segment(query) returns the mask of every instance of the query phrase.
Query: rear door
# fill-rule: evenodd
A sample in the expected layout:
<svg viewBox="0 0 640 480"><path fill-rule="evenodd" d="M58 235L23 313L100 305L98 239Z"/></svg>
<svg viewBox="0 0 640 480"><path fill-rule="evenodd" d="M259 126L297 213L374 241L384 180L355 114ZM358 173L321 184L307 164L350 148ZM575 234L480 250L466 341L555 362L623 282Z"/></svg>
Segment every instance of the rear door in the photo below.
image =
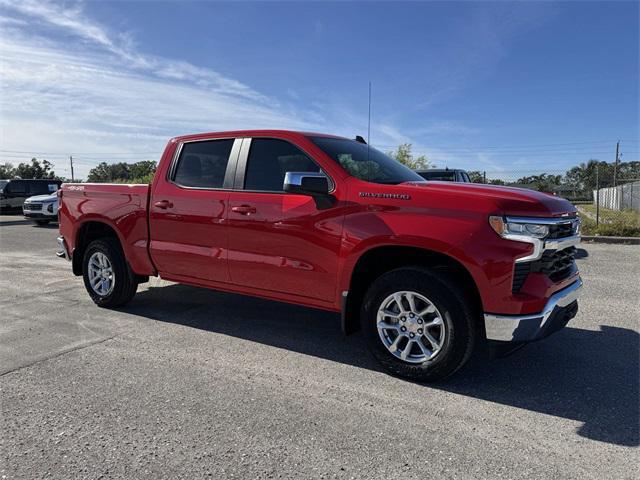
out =
<svg viewBox="0 0 640 480"><path fill-rule="evenodd" d="M319 165L299 147L286 140L274 138L255 138L244 140L237 169L235 190L230 193L227 225L229 238L229 262L230 276L233 283L260 290L290 294L328 301L334 301L338 257L342 224L342 218L337 207L320 210L310 196L285 193L283 189L285 172L321 172Z"/></svg>
<svg viewBox="0 0 640 480"><path fill-rule="evenodd" d="M227 247L228 241L224 222L227 212L229 191L232 187L236 163L241 141L234 138L186 141L178 147L166 180L157 182L151 196L149 209L150 215L150 250L152 258L161 275L186 279L201 279L228 283Z"/></svg>

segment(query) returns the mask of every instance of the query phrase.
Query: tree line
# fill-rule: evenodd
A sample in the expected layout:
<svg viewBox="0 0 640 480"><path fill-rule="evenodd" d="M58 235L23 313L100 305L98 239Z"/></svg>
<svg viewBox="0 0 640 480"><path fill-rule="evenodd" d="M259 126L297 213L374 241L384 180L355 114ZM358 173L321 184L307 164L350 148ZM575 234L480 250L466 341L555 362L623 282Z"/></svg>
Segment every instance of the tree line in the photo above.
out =
<svg viewBox="0 0 640 480"><path fill-rule="evenodd" d="M499 178L491 178L484 171L474 170L468 172L472 182L499 185L518 185L545 192L554 192L558 191L561 195L573 198L579 198L591 199L593 190L614 185L614 180L619 183L629 181L640 180L640 161L619 162L615 173L616 168L613 163L592 159L567 170L564 174L544 173L536 175L523 176L514 181L509 181ZM414 157L411 144L401 144L396 151L388 152L388 155L412 169L436 167L424 156Z"/></svg>
<svg viewBox="0 0 640 480"><path fill-rule="evenodd" d="M53 166L49 161L45 160L40 161L35 158L32 158L30 163L21 163L14 167L13 164L9 163L0 164L0 179L12 179L16 178L27 179L57 179L65 181L66 179L56 175L53 170Z"/></svg>
<svg viewBox="0 0 640 480"><path fill-rule="evenodd" d="M151 183L156 167L156 161L142 161L134 163L127 163L123 162L112 164L104 162L97 165L90 170L87 177L87 182L101 183L107 183L111 182L120 183ZM57 175L53 169L52 163L45 159L43 160L32 158L30 163L21 163L14 167L11 163L0 164L0 179L12 179L16 178L25 179L56 179L71 183L71 179ZM77 182L81 180L74 180Z"/></svg>

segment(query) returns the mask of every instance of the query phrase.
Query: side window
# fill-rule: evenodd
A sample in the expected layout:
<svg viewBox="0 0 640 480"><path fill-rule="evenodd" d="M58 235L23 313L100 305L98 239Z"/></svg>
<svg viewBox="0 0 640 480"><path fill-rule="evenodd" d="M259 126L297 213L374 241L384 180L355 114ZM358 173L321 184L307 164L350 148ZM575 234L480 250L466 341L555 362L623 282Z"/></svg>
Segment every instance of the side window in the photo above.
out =
<svg viewBox="0 0 640 480"><path fill-rule="evenodd" d="M29 187L28 192L31 195L40 195L49 193L47 186L47 184L43 182L30 182L28 186Z"/></svg>
<svg viewBox="0 0 640 480"><path fill-rule="evenodd" d="M282 192L285 174L290 171L295 172L321 172L319 166L299 149L287 141L275 139L253 138L251 144L245 175L245 190L269 191Z"/></svg>
<svg viewBox="0 0 640 480"><path fill-rule="evenodd" d="M26 194L26 186L25 182L21 181L13 181L9 184L10 188L10 192L13 194L18 195Z"/></svg>
<svg viewBox="0 0 640 480"><path fill-rule="evenodd" d="M222 188L229 159L230 154L234 141L233 139L224 139L222 140L216 140L187 143L183 145L173 179L177 184L189 187L212 188Z"/></svg>

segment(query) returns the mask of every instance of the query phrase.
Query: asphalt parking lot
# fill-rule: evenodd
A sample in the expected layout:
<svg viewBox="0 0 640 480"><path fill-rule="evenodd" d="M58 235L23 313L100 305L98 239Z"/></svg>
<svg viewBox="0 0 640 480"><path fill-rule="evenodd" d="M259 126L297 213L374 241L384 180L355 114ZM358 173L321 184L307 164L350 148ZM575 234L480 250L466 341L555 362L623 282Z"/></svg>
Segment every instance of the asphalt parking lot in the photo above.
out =
<svg viewBox="0 0 640 480"><path fill-rule="evenodd" d="M370 357L360 335L343 338L336 315L283 304L171 284L155 279L140 288L132 304L117 311L99 309L91 302L79 277L73 277L68 263L54 256L57 227L36 227L17 216L0 218L0 292L1 478L417 478L638 478L639 454L640 250L638 246L583 244L579 261L585 283L579 314L566 329L507 358L495 360L477 358L449 382L436 385L413 384L384 374Z"/></svg>

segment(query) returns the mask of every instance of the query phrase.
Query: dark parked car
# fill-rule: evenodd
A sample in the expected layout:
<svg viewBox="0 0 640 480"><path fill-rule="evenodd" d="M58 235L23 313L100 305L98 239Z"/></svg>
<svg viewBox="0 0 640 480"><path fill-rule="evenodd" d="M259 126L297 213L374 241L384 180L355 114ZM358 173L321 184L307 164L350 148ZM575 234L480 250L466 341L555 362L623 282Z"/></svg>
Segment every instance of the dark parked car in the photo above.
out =
<svg viewBox="0 0 640 480"><path fill-rule="evenodd" d="M33 196L53 193L59 189L63 181L52 179L12 179L10 180L0 180L0 210L4 211L21 209L26 199Z"/></svg>
<svg viewBox="0 0 640 480"><path fill-rule="evenodd" d="M427 180L445 181L458 182L471 183L468 173L464 170L458 169L434 169L416 170L416 173Z"/></svg>

